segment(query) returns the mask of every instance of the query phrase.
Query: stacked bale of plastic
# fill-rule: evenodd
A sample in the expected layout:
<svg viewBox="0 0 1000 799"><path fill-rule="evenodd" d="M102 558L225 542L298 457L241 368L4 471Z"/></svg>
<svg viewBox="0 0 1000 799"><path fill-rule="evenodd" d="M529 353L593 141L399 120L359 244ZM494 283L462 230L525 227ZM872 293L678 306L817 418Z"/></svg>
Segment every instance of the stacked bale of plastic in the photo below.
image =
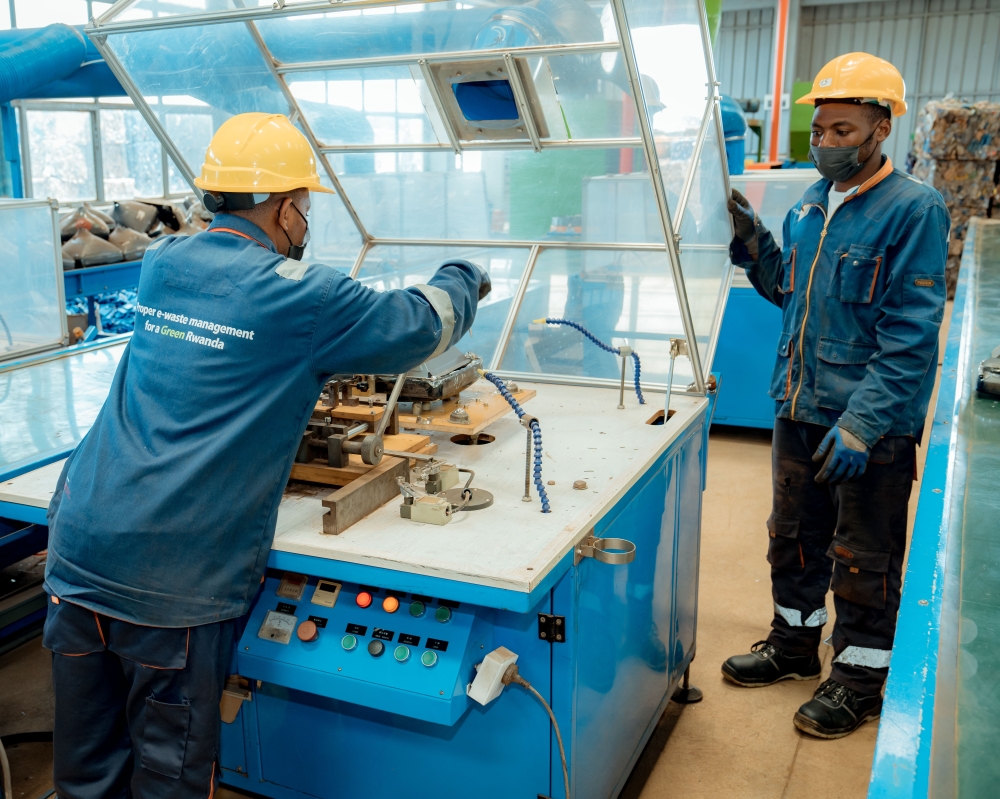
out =
<svg viewBox="0 0 1000 799"><path fill-rule="evenodd" d="M989 216L998 203L992 202L1000 169L1000 104L987 102L970 103L949 97L927 103L918 117L914 136L911 173L941 192L952 218L952 226L946 273L949 297L953 297L964 243L970 219L975 216Z"/></svg>

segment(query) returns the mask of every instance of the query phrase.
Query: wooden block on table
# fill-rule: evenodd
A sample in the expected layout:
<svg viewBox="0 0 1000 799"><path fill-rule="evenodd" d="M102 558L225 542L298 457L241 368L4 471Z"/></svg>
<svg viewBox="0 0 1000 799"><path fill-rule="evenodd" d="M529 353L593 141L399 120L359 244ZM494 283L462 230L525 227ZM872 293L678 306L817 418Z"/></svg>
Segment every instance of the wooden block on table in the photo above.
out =
<svg viewBox="0 0 1000 799"><path fill-rule="evenodd" d="M374 430L374 426L384 416L384 406L369 406L365 403L354 406L339 405L335 408L328 408L318 401L314 409L321 414L353 421L366 422L372 424L370 430Z"/></svg>
<svg viewBox="0 0 1000 799"><path fill-rule="evenodd" d="M410 414L400 414L399 422L402 427L443 433L475 435L483 431L490 425L513 410L503 397L496 393L493 385L485 382L475 383L470 389L460 393L458 402L444 402L441 408L421 413L421 418L433 420L429 424L417 422L417 416ZM458 407L464 407L470 418L470 424L457 424L449 420L450 414ZM522 404L536 396L536 390L522 390L513 394L514 398Z"/></svg>
<svg viewBox="0 0 1000 799"><path fill-rule="evenodd" d="M378 466L373 467L365 474L321 501L331 511L323 517L323 533L331 535L338 535L352 525L400 495L397 478L407 479L409 475L409 465L406 459L391 457L385 457Z"/></svg>

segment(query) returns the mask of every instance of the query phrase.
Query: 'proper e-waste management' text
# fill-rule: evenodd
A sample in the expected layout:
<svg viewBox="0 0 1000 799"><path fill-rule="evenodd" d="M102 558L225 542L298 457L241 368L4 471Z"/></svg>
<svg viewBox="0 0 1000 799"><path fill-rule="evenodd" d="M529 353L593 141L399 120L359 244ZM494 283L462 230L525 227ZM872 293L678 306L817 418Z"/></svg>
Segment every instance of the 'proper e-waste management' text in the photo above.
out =
<svg viewBox="0 0 1000 799"><path fill-rule="evenodd" d="M221 350L225 348L225 342L220 336L228 336L250 340L254 340L254 331L237 328L205 320L190 318L185 315L161 310L138 304L136 313L147 318L143 320L143 329L150 333L188 342ZM207 331L218 337L212 338L199 334L190 329L182 329L172 325L184 325L190 328Z"/></svg>

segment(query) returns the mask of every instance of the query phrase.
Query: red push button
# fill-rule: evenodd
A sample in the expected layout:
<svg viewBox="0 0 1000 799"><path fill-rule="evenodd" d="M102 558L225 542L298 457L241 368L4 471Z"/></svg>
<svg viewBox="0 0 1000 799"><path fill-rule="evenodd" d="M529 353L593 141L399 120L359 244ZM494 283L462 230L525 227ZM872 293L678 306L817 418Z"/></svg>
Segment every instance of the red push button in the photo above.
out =
<svg viewBox="0 0 1000 799"><path fill-rule="evenodd" d="M310 642L315 641L318 637L318 629L316 623L310 620L308 620L301 623L297 629L297 637L304 642Z"/></svg>
<svg viewBox="0 0 1000 799"><path fill-rule="evenodd" d="M360 591L356 598L356 604L362 608L368 608L372 603L373 599L371 594L366 591Z"/></svg>

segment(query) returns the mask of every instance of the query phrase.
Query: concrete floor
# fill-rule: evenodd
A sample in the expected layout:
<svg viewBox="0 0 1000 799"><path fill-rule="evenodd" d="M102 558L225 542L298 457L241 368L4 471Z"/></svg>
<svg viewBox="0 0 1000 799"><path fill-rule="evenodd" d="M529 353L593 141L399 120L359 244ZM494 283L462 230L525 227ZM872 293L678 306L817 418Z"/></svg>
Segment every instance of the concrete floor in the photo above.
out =
<svg viewBox="0 0 1000 799"><path fill-rule="evenodd" d="M772 612L765 521L770 512L770 432L716 427L710 437L707 490L704 496L697 655L691 670L691 682L705 692L702 703L681 707L671 702L619 799L693 799L725 797L783 799L861 799L866 793L878 726L870 722L848 738L823 742L798 733L790 721L796 709L811 697L819 682L786 682L763 689L742 689L723 681L719 667L731 655L748 651L753 643L766 637ZM0 658L0 735L52 730L53 703L48 656L37 638ZM15 799L42 799L51 789L51 743L25 743L9 748ZM832 649L821 646L825 678L829 672ZM915 484L910 507L911 525L920 483ZM218 799L235 799L242 795L222 789ZM918 448L919 471L922 475L924 450ZM950 303L941 335L946 334ZM831 621L834 607L827 597Z"/></svg>

